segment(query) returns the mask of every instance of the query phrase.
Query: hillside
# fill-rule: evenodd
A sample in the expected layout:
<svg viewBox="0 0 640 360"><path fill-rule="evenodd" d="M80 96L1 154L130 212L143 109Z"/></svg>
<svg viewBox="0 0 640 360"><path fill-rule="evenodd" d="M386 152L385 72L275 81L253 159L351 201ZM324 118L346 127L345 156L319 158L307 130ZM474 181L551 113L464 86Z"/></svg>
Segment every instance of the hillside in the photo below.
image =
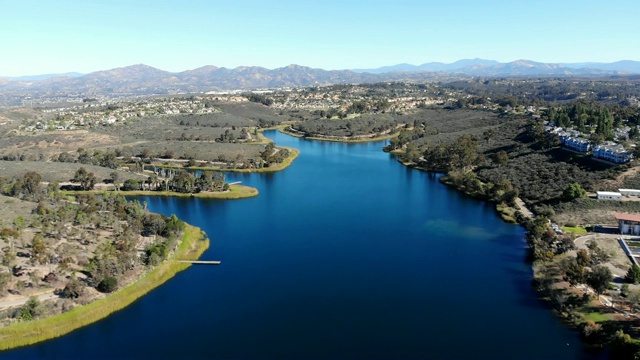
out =
<svg viewBox="0 0 640 360"><path fill-rule="evenodd" d="M419 81L474 76L504 77L517 76L604 76L640 73L640 62L627 60L613 63L586 63L558 64L519 60L507 63L481 59L465 59L449 64L434 62L418 65L402 64L374 69L348 70L326 70L292 64L281 68L271 69L255 66L240 66L232 69L210 65L191 70L173 73L142 64L95 72L84 75L73 73L58 75L39 75L15 78L0 78L0 105L21 105L27 102L48 102L74 100L99 97L116 98L161 94L193 93L225 90L298 87L338 84L371 83L387 81Z"/></svg>

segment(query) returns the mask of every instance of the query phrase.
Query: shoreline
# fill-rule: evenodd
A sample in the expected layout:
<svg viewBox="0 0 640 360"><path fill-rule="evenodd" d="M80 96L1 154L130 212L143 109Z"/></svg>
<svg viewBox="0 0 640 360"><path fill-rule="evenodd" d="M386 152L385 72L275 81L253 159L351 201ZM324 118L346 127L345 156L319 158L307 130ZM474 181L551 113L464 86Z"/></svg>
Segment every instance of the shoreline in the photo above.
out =
<svg viewBox="0 0 640 360"><path fill-rule="evenodd" d="M640 349L640 340L635 339L624 333L628 338L623 344L617 343L613 340L609 343L603 342L597 338L590 338L585 329L590 323L596 326L601 322L592 319L585 313L577 311L578 317L567 316L569 310L560 311L553 306L553 301L550 293L540 286L533 286L533 291L537 294L537 299L542 301L551 313L560 321L562 325L578 332L581 336L581 344L588 349L608 349L608 351L618 351L626 346ZM471 198L493 204L495 212L504 222L520 226L525 230L525 237L529 233L528 222L537 217L533 214L524 214L517 201L522 201L517 198L515 206L493 201L485 196L469 191L465 188L457 186L448 176L448 174L431 169L424 168L413 163L397 160L406 167L432 173L443 174L438 180L442 184ZM531 279L532 284L540 283L547 273L559 268L559 260L555 259L549 262L537 260L530 261ZM617 333L610 330L604 333L604 338L614 339ZM555 287L563 293L571 293L572 287L564 289ZM615 330L624 329L623 325L610 327ZM592 299L591 303L603 304ZM531 252L532 248L528 247L526 251ZM596 309L592 313L600 311Z"/></svg>
<svg viewBox="0 0 640 360"><path fill-rule="evenodd" d="M248 169L230 168L211 167L201 166L186 167L161 164L145 164L148 166L152 166L165 169L184 169L189 170L212 171L228 172L247 173L258 173L275 172L283 170L290 166L300 153L301 152L297 149L289 147L279 146L281 148L289 150L289 154L282 163L273 165L268 167Z"/></svg>
<svg viewBox="0 0 640 360"><path fill-rule="evenodd" d="M178 260L197 260L209 247L209 240L204 232L199 228L185 223L185 229L181 242L173 256L154 268L130 285L115 292L106 297L83 306L78 306L71 310L62 314L47 318L13 324L0 330L0 350L7 350L30 345L62 336L80 328L99 321L116 312L123 309L154 289L160 286L180 272L189 268L192 264L179 262Z"/></svg>
<svg viewBox="0 0 640 360"><path fill-rule="evenodd" d="M396 137L399 135L399 131L393 134L380 136L376 137L356 139L345 139L336 137L334 138L328 137L326 138L313 136L309 137L286 130L286 126L280 126L276 129L284 134L298 138L302 138L310 140L325 141L329 142L352 143L361 143L381 141L388 140Z"/></svg>
<svg viewBox="0 0 640 360"><path fill-rule="evenodd" d="M214 199L233 200L254 197L260 194L257 189L248 186L240 185L230 185L230 190L225 192L212 192L190 193L182 193L170 191L137 190L128 191L102 190L89 190L85 191L81 190L67 190L62 193L67 194L94 194L99 195L110 194L134 197L141 196L153 196L176 197L201 198L206 199Z"/></svg>

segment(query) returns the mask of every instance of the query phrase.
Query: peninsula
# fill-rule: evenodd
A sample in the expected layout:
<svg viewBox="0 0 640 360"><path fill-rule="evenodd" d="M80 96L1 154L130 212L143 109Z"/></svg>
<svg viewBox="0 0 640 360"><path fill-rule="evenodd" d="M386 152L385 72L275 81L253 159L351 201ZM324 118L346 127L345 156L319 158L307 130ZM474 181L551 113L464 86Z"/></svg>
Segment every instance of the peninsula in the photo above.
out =
<svg viewBox="0 0 640 360"><path fill-rule="evenodd" d="M637 330L633 322L617 314L620 307L633 314L639 306L635 279L624 287L600 288L593 279L602 272L605 284L627 281L627 277L608 273L601 269L613 266L624 273L633 269L630 262L610 263L618 256L602 256L621 251L600 240L595 224L615 225L611 211L640 212L637 201L605 202L594 199L596 191L638 188L636 161L640 119L634 80L584 80L560 81L553 79L490 79L480 86L472 80L418 84L392 83L314 87L294 91L277 89L266 93L199 95L116 101L87 100L81 104L62 107L18 108L5 111L2 116L6 119L0 154L6 175L2 188L5 195L41 203L53 197L112 198L114 194L231 198L255 196L258 190L225 183L224 172L254 172L279 171L290 165L300 151L268 141L260 132L272 128L304 139L349 142L389 140L385 148L407 166L446 174L441 181L475 198L493 202L505 221L523 224L527 230L536 286L561 315L583 331L588 342L600 346L636 347ZM6 223L5 240L24 231L37 232L16 219ZM59 229L45 230L43 236L59 241L67 237ZM589 249L580 249L579 238L586 233L599 239L590 242ZM589 89L591 95L577 98L566 95L567 85L576 91ZM49 195L36 197L30 189L41 180ZM15 291L20 272L8 275L8 289ZM74 226L97 223L81 217L67 220ZM33 259L34 244L24 244L21 251ZM590 259L576 266L577 254L584 250ZM8 249L8 269L16 269L10 255L20 250ZM89 258L81 271L90 272L92 262ZM157 247L149 243L142 247L146 253ZM577 286L597 292L577 292ZM37 275L27 272L34 283ZM557 303L558 296L570 299ZM615 150L616 158L605 154ZM19 319L17 312L8 318ZM36 168L43 174L32 174Z"/></svg>

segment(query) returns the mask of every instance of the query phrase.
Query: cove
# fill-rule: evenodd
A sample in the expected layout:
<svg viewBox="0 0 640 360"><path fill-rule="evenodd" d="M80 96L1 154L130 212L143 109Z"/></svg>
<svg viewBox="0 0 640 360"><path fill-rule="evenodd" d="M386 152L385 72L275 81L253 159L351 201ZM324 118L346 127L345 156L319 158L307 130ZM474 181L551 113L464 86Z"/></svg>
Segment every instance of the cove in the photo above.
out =
<svg viewBox="0 0 640 360"><path fill-rule="evenodd" d="M526 261L522 227L501 222L492 205L470 199L442 185L436 175L408 169L380 150L384 142L353 144L307 141L272 131L264 133L278 144L302 150L292 166L278 173L227 173L227 182L239 181L260 191L257 197L232 201L157 197L135 198L147 202L150 211L171 214L205 230L211 240L211 247L201 259L222 261L221 267L193 266L125 309L101 321L54 340L2 353L2 359L61 358L200 358L245 359L262 358L295 359L393 358L468 359L596 359L604 355L586 352L576 332L564 326L530 288L531 266Z"/></svg>

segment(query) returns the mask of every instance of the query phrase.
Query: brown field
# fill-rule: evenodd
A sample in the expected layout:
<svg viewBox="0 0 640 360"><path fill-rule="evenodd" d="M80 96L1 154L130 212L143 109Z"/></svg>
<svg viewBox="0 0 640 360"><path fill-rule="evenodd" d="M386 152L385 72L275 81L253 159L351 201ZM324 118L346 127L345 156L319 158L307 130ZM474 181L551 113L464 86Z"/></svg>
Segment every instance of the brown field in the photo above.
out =
<svg viewBox="0 0 640 360"><path fill-rule="evenodd" d="M71 180L75 173L80 167L84 167L88 171L94 173L98 182L103 182L104 179L109 179L112 172L117 172L121 181L129 179L145 179L146 176L125 171L111 169L98 166L75 163L45 162L40 161L0 161L0 175L8 177L23 176L26 172L33 171L39 173L42 177L42 181L47 182L67 182Z"/></svg>

